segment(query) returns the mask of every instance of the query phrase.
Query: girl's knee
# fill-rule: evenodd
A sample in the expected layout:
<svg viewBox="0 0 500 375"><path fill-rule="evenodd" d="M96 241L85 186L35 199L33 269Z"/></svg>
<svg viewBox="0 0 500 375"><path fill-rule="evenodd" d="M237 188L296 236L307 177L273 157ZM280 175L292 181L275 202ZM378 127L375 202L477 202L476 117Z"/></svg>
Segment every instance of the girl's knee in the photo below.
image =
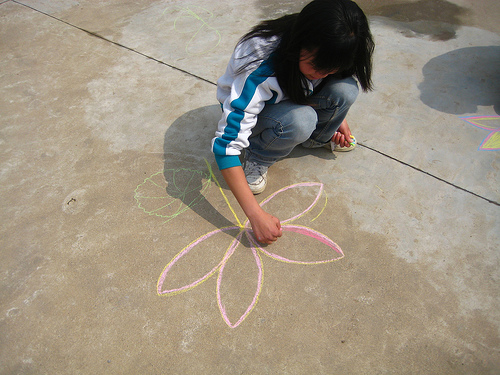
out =
<svg viewBox="0 0 500 375"><path fill-rule="evenodd" d="M297 144L301 143L308 139L313 132L316 128L318 121L318 116L316 111L310 106L305 105L296 108L289 113L292 117L290 122L291 128L290 136L294 139Z"/></svg>
<svg viewBox="0 0 500 375"><path fill-rule="evenodd" d="M329 93L329 97L333 100L331 101L337 104L337 105L350 107L355 101L359 93L359 88L356 80L352 76L344 79L338 80L332 80L327 83L327 87L325 87Z"/></svg>
<svg viewBox="0 0 500 375"><path fill-rule="evenodd" d="M342 91L344 94L343 96L346 103L350 106L355 102L359 93L359 88L356 80L351 77L349 77L346 81L342 83Z"/></svg>

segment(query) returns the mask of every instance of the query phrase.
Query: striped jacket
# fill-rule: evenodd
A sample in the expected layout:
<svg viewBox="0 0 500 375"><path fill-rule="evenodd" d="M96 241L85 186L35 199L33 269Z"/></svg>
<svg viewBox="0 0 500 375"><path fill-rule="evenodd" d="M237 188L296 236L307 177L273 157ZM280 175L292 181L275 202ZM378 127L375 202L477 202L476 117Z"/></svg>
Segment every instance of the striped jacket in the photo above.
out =
<svg viewBox="0 0 500 375"><path fill-rule="evenodd" d="M248 139L257 121L257 117L266 104L273 104L288 99L278 84L271 57L265 51L274 50L280 40L276 37L266 39L254 37L238 45L235 49L231 57L225 73L217 82L217 98L221 105L223 114L212 142L212 150L219 168L224 169L241 165L239 158L242 149L248 147L249 143ZM238 74L238 69L251 61L251 63L244 71ZM305 89L311 94L313 90L313 83L308 81L309 87ZM320 82L315 81L314 87ZM271 44L271 48L267 47Z"/></svg>

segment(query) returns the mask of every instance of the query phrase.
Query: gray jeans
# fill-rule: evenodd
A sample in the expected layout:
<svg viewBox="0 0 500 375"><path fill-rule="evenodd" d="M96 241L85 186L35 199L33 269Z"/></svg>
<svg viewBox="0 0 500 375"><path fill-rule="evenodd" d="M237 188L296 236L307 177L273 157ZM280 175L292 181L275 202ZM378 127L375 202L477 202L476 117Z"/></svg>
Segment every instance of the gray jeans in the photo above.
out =
<svg viewBox="0 0 500 375"><path fill-rule="evenodd" d="M258 116L258 120L249 139L250 144L245 155L245 159L262 165L270 166L280 159L286 156L299 144L309 148L320 147L329 142L345 118L349 109L356 99L359 91L357 83L352 76L341 80L330 76L320 87L319 91L310 96L311 105L299 105L288 100L275 104L268 104Z"/></svg>

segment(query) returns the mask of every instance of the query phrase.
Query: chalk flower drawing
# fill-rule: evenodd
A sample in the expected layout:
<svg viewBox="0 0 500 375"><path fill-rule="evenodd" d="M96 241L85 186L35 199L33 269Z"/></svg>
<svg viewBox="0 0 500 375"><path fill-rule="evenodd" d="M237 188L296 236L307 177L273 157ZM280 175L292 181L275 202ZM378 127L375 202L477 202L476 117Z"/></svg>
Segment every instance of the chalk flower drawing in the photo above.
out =
<svg viewBox="0 0 500 375"><path fill-rule="evenodd" d="M461 119L474 126L482 129L491 131L481 143L477 150L496 151L500 150L500 116L471 116L469 117L461 117Z"/></svg>
<svg viewBox="0 0 500 375"><path fill-rule="evenodd" d="M162 172L158 172L147 178L136 188L134 198L141 209L148 214L163 218L168 222L195 205L204 199L203 193L208 189L211 183L210 176L200 171L181 168L176 169L168 169ZM166 187L164 181L168 181Z"/></svg>
<svg viewBox="0 0 500 375"><path fill-rule="evenodd" d="M274 200L279 200L283 192L306 188L317 190L317 194L307 208L301 212L297 212L290 217L281 221L283 236L292 234L308 237L315 240L316 245L325 247L329 253L333 251L333 255L329 254L326 259L310 261L298 260L276 254L268 250L271 247L263 247L255 239L248 220L241 224L230 204L215 176L211 173L212 179L216 182L238 225L226 227L209 232L192 242L183 249L166 265L157 282L157 294L162 295L175 295L192 289L208 279L218 272L216 287L216 296L219 309L223 319L229 327L234 328L241 324L257 304L263 283L263 265L261 254L285 263L308 265L314 265L332 262L341 259L344 255L340 247L329 238L320 232L304 226L290 224L312 210L316 205L324 192L324 187L322 183L311 182L294 184L283 188L277 191L260 203L261 207ZM221 294L221 286L224 280L224 271L228 263L242 242L243 236L246 236L256 267L256 288L250 303L242 315L234 322L230 321ZM173 287L166 287L171 270L187 257L197 252L209 251L202 245L211 237L234 231L238 232L229 245L222 258L219 262L208 267L210 271L201 277L195 276L193 280L185 285ZM313 220L317 218L323 212L324 206L321 211ZM279 240L273 247L279 246Z"/></svg>

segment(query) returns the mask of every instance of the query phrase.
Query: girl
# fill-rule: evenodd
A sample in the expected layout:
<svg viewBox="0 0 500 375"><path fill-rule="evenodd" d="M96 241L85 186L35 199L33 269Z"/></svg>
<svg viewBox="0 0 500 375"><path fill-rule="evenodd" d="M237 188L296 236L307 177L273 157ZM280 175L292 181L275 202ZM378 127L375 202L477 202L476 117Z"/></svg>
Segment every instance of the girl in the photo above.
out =
<svg viewBox="0 0 500 375"><path fill-rule="evenodd" d="M263 191L267 182L267 169L277 161L286 156L299 144L309 148L328 146L336 150L351 150L355 142L345 118L358 93L358 83L364 91L372 90L372 57L374 45L366 17L360 8L351 0L313 0L299 13L260 23L241 39L234 50L225 73L218 81L217 97L224 111L211 146L218 166L226 182L248 218L258 241L269 244L277 240L281 235L280 221L260 207L254 195ZM238 157L245 148L243 168Z"/></svg>

